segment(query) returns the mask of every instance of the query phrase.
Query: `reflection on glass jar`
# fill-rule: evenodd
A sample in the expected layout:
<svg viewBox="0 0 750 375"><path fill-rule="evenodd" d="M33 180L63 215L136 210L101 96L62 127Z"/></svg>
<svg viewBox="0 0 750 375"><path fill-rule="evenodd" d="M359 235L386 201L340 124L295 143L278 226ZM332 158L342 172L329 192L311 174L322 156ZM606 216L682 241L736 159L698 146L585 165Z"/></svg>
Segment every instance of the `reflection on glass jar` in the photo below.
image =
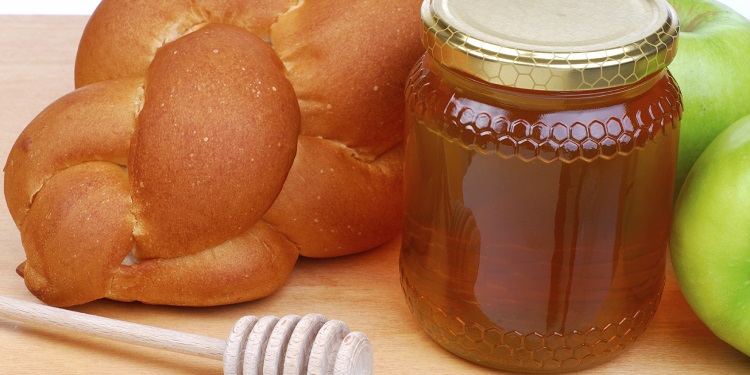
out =
<svg viewBox="0 0 750 375"><path fill-rule="evenodd" d="M677 21L673 9L660 0L635 2L649 4L644 11L653 13L641 30L615 39L641 45L639 53L629 52L627 57L609 57L618 70L597 69L562 61L521 67L515 71L541 72L556 64L566 71L529 74L529 80L503 81L503 69L520 62L487 57L486 52L503 50L481 42L482 51L466 52L473 37L501 44L504 33L471 24L478 21L465 1L434 0L423 5L427 52L414 68L406 93L407 117L405 172L405 213L401 264L402 284L410 309L426 332L447 349L472 361L497 368L534 372L570 371L601 363L631 344L645 329L656 310L664 286L665 254L670 224L681 105L679 89L666 68L674 55ZM518 1L488 1L482 12L501 11L503 4ZM535 50L565 48L564 41L551 46L537 46ZM515 54L525 46L513 40ZM600 40L594 47L613 49ZM621 75L629 69L634 72L628 78ZM653 49L641 46L646 38ZM449 30L447 40L440 33Z"/></svg>

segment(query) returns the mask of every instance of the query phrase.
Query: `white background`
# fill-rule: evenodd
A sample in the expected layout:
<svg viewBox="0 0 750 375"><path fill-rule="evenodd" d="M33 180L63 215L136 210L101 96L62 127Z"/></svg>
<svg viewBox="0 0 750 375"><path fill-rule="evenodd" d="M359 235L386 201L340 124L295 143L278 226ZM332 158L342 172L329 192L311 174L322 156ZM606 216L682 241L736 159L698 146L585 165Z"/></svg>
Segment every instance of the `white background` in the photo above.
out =
<svg viewBox="0 0 750 375"><path fill-rule="evenodd" d="M70 14L87 15L91 13L99 2L99 0L0 0L0 14ZM749 18L750 18L750 1L746 0L717 0L728 5Z"/></svg>

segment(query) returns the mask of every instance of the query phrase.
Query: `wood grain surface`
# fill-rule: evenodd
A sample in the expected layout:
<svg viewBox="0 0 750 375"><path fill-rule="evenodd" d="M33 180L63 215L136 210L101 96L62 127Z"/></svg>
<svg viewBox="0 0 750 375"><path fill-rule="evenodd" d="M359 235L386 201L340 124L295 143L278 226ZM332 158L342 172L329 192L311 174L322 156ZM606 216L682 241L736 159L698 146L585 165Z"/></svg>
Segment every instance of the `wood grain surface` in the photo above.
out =
<svg viewBox="0 0 750 375"><path fill-rule="evenodd" d="M288 283L277 293L260 301L213 308L179 308L107 301L98 301L77 307L76 311L224 339L237 319L245 315L254 316L320 313L331 319L342 319L351 329L366 332L375 347L375 374L477 374L494 372L455 357L434 343L419 328L409 312L399 283L398 266L399 238L380 248L358 255L326 260L300 259ZM10 149L18 134L40 111L57 98L73 89L73 66L78 40L88 18L72 16L0 16L0 161L4 164ZM222 365L218 361L159 351L81 335L34 327L0 319L0 374L222 374ZM630 349L606 364L578 374L750 374L750 359L719 340L698 320L679 291L673 272L669 267L665 293L656 316L645 333ZM15 272L15 267L25 259L19 235L4 205L0 209L0 295L36 302Z"/></svg>

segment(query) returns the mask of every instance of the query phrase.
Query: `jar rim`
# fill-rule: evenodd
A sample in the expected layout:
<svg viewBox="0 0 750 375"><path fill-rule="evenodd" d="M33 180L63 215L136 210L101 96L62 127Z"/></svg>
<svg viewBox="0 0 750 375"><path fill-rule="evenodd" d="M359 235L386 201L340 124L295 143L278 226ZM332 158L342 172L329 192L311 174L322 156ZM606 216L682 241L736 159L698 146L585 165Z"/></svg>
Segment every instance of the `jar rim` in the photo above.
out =
<svg viewBox="0 0 750 375"><path fill-rule="evenodd" d="M424 26L423 43L434 60L443 65L471 75L488 83L525 89L551 91L580 91L615 87L634 83L668 66L675 57L679 30L679 19L673 7L664 0L602 0L595 2L582 2L575 0L551 0L530 2L523 0L424 0L421 13ZM602 9L609 9L611 13L604 13Z"/></svg>

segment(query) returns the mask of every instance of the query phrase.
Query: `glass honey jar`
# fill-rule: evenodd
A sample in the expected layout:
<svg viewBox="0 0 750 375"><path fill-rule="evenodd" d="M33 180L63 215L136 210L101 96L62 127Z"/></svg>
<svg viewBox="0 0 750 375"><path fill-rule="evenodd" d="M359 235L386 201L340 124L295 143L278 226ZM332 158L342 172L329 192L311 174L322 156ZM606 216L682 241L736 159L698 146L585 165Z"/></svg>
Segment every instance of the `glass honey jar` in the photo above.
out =
<svg viewBox="0 0 750 375"><path fill-rule="evenodd" d="M406 114L404 226L400 259L401 283L410 309L425 332L449 351L479 364L506 370L546 373L577 370L602 363L631 345L646 328L656 310L664 287L667 243L671 220L674 181L682 105L679 89L667 68L675 56L679 26L675 10L663 0L536 1L514 0L425 0L421 12L426 52L412 71L406 91Z"/></svg>

